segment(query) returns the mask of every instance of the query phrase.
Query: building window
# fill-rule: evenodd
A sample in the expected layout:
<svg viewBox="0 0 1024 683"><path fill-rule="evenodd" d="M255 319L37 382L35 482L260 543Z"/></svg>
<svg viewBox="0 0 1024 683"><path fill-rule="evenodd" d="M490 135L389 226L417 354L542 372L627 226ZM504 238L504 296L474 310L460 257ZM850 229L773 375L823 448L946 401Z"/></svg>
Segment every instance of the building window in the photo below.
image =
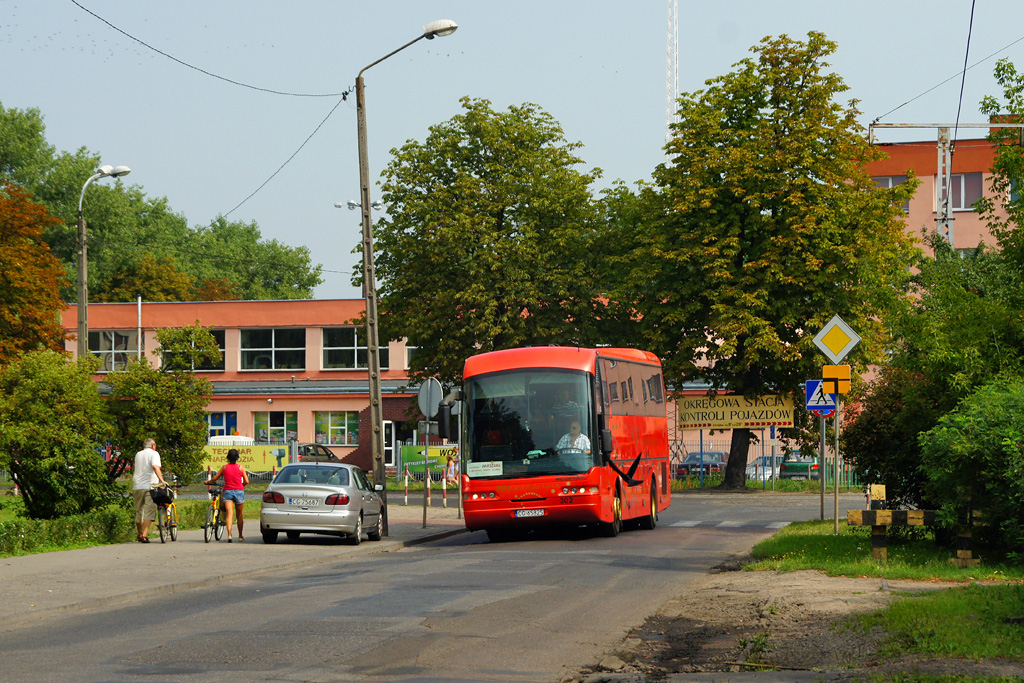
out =
<svg viewBox="0 0 1024 683"><path fill-rule="evenodd" d="M225 436L237 433L237 412L215 412L207 414L208 432L208 436Z"/></svg>
<svg viewBox="0 0 1024 683"><path fill-rule="evenodd" d="M952 174L950 180L950 187L949 194L951 211L974 211L974 205L983 195L983 174L979 173Z"/></svg>
<svg viewBox="0 0 1024 683"><path fill-rule="evenodd" d="M225 330L210 330L211 335L214 337L221 355L220 361L216 363L210 362L206 362L198 366L192 368L193 371L211 372L221 372L225 371L225 357L226 351L225 334ZM169 359L173 354L169 352L163 352L163 364L167 365Z"/></svg>
<svg viewBox="0 0 1024 683"><path fill-rule="evenodd" d="M906 182L908 177L904 175L898 175L896 176L885 176L873 177L872 179L877 187L884 189L891 189ZM909 213L909 198L907 201L903 202L900 208L906 213Z"/></svg>
<svg viewBox="0 0 1024 683"><path fill-rule="evenodd" d="M306 333L304 328L282 328L278 329L241 329L241 370L305 370L305 341Z"/></svg>
<svg viewBox="0 0 1024 683"><path fill-rule="evenodd" d="M138 335L137 331L120 332L116 331L90 331L88 335L88 343L89 351L101 359L102 364L98 372L103 373L126 369L129 361L138 358L139 352Z"/></svg>
<svg viewBox="0 0 1024 683"><path fill-rule="evenodd" d="M335 369L366 369L368 365L368 353L365 341L365 329L357 327L323 328L323 366L324 370ZM378 351L381 370L389 369L389 352L387 346L380 346Z"/></svg>
<svg viewBox="0 0 1024 683"><path fill-rule="evenodd" d="M253 412L254 434L258 444L283 444L297 439L297 412L290 411Z"/></svg>
<svg viewBox="0 0 1024 683"><path fill-rule="evenodd" d="M315 437L316 442L321 444L358 446L358 412L354 411L314 411Z"/></svg>
<svg viewBox="0 0 1024 683"><path fill-rule="evenodd" d="M408 370L412 368L412 360L415 355L419 352L419 347L406 345L406 362L405 369Z"/></svg>

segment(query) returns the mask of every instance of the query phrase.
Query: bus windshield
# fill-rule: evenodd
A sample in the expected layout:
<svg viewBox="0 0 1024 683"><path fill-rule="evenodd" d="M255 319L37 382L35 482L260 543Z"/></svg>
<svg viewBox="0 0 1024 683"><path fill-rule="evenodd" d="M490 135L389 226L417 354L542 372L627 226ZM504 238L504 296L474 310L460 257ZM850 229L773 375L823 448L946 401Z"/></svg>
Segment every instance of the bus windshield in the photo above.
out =
<svg viewBox="0 0 1024 683"><path fill-rule="evenodd" d="M466 473L470 478L497 477L518 477L540 475L585 473L598 462L593 431L593 390L590 374L578 371L533 369L494 373L474 377L467 382L467 441L469 449Z"/></svg>

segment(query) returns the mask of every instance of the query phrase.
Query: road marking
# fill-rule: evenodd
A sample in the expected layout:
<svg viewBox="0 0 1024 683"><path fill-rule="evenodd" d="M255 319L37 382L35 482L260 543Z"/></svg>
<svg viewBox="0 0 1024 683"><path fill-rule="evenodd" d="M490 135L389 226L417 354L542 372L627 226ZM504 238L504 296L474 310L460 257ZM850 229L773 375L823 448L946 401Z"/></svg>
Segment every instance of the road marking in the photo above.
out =
<svg viewBox="0 0 1024 683"><path fill-rule="evenodd" d="M763 526L765 528L778 530L787 526L792 522L786 521L779 521L767 523L741 520L728 520L719 522L702 520L685 520L673 523L668 526L673 527L693 528L702 524L708 524L723 528L735 528L745 526Z"/></svg>

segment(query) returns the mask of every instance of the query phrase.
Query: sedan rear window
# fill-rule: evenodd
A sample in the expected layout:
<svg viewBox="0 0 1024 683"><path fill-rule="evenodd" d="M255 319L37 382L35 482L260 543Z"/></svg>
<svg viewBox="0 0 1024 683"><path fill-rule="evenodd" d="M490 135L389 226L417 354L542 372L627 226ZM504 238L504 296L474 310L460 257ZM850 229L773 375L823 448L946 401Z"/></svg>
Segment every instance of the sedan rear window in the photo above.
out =
<svg viewBox="0 0 1024 683"><path fill-rule="evenodd" d="M340 486L347 486L351 483L348 469L343 467L324 467L297 465L284 467L274 480L274 483L287 484L324 484Z"/></svg>

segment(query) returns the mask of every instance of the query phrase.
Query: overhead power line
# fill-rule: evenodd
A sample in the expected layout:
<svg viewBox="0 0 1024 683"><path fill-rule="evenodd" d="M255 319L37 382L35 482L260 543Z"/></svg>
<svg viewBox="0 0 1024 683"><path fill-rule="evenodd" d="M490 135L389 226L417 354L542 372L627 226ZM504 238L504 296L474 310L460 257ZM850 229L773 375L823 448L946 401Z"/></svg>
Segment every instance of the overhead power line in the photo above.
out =
<svg viewBox="0 0 1024 683"><path fill-rule="evenodd" d="M230 83L237 86L277 95L299 97L343 97L348 93L303 93L283 91L251 85L218 75L199 67L190 64L159 49L128 33L82 5L76 0L69 0L75 5L85 12L136 43L181 65L199 72L216 79Z"/></svg>
<svg viewBox="0 0 1024 683"><path fill-rule="evenodd" d="M916 96L908 100L889 111L875 118L872 123L877 123L886 117L905 106L942 86L958 77L960 77L968 70L972 69L989 60L993 57L1004 52L1018 43L1024 41L1024 35L1014 41L972 64L961 71L951 76Z"/></svg>

